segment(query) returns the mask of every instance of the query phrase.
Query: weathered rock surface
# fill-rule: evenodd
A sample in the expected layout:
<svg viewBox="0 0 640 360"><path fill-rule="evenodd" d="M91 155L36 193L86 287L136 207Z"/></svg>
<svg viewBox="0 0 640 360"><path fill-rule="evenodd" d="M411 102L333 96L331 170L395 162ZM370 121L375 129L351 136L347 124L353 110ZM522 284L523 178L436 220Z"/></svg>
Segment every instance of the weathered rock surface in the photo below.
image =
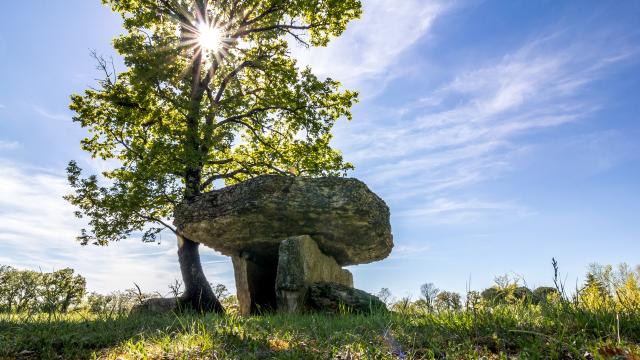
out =
<svg viewBox="0 0 640 360"><path fill-rule="evenodd" d="M151 298L145 300L141 303L137 305L132 308L132 312L137 313L149 313L158 314L171 312L177 310L178 306L178 298Z"/></svg>
<svg viewBox="0 0 640 360"><path fill-rule="evenodd" d="M393 246L387 205L363 183L356 179L332 177L314 178L279 176L258 176L240 184L203 194L193 201L183 203L176 207L174 223L187 238L213 248L231 257L246 253L256 258L277 257L280 242L286 238L309 234L317 243L322 252L336 259L339 265L361 264L383 259L389 255Z"/></svg>
<svg viewBox="0 0 640 360"><path fill-rule="evenodd" d="M304 310L307 290L310 285L317 282L331 282L341 284L349 287L353 287L353 278L351 273L339 265L335 259L322 253L314 240L308 235L288 238L280 243L279 254L275 287L277 306L278 310L292 313Z"/></svg>
<svg viewBox="0 0 640 360"><path fill-rule="evenodd" d="M319 282L310 286L307 293L307 305L314 310L331 313L337 313L343 310L356 313L362 313L366 314L378 311L386 311L386 307L384 303L375 296L358 289L339 284L327 282Z"/></svg>

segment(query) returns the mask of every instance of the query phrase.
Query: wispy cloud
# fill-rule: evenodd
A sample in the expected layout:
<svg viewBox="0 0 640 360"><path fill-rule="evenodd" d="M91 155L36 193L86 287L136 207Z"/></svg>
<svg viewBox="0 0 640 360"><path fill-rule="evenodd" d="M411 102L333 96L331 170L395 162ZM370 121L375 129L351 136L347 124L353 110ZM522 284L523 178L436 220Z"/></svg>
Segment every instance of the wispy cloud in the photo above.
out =
<svg viewBox="0 0 640 360"><path fill-rule="evenodd" d="M0 140L0 150L12 150L17 148L21 145L16 141L6 141Z"/></svg>
<svg viewBox="0 0 640 360"><path fill-rule="evenodd" d="M33 110L39 115L45 118L58 121L71 121L71 116L67 114L57 113L50 112L50 111L39 106L34 105Z"/></svg>
<svg viewBox="0 0 640 360"><path fill-rule="evenodd" d="M401 244L394 247L391 254L390 259L394 260L415 258L423 256L425 253L431 250L430 246L424 245L413 245Z"/></svg>
<svg viewBox="0 0 640 360"><path fill-rule="evenodd" d="M375 89L382 91L381 78L393 78L401 69L390 70L401 54L426 35L436 19L452 7L451 2L437 1L409 0L398 1L394 0L371 0L363 2L364 11L362 19L352 22L343 36L333 40L326 48L316 48L306 49L294 47L293 52L301 64L311 66L317 74L338 79L348 86L360 89L367 88L363 95L369 97Z"/></svg>
<svg viewBox="0 0 640 360"><path fill-rule="evenodd" d="M399 218L410 219L418 218L429 223L444 224L470 223L485 220L488 215L493 218L505 214L512 216L525 217L533 212L521 205L511 202L507 202L485 201L477 199L473 199L455 200L447 198L437 198L429 203L399 212L394 215Z"/></svg>
<svg viewBox="0 0 640 360"><path fill-rule="evenodd" d="M586 40L578 43L559 32L532 40L514 51L488 61L479 59L481 66L454 70L451 79L428 93L409 100L401 110L388 111L386 115L395 113L397 121L384 121L367 120L344 127L337 140L347 157L365 170L358 173L397 205L404 198L412 198L411 206L396 208L404 216L439 217L447 221L467 221L482 212L503 212L521 214L529 213L510 200L484 200L460 198L459 190L482 181L499 176L510 168L515 158L530 151L536 144L526 139L528 135L574 122L598 111L602 104L597 100L583 95L584 89L602 76L614 66L630 58L636 53L635 49L603 42L596 49ZM416 209L418 203L430 205Z"/></svg>
<svg viewBox="0 0 640 360"><path fill-rule="evenodd" d="M179 268L177 262L175 239L168 234L163 234L164 238L159 244L145 244L135 237L107 247L80 246L74 239L83 223L73 217L74 208L61 197L70 191L64 177L44 169L20 167L13 163L0 160L0 170L5 176L0 177L0 263L23 268L41 269L45 272L70 266L87 277L89 289L104 292L129 287L135 282L147 291L155 291L166 292L168 284L174 279L180 279ZM228 262L214 263L226 259L216 255L211 251L203 251L209 281L222 282L233 288L233 283Z"/></svg>

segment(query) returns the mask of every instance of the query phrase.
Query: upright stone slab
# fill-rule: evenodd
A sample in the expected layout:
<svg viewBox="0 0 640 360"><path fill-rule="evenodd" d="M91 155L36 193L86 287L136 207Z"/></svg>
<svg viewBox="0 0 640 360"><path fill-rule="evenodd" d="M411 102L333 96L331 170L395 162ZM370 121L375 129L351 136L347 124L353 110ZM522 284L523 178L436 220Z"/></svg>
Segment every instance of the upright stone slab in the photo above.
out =
<svg viewBox="0 0 640 360"><path fill-rule="evenodd" d="M285 312L298 312L304 310L307 290L310 285L317 282L331 282L353 287L353 282L352 274L347 270L342 268L333 257L328 256L321 252L316 242L309 235L304 235L286 239L280 243L275 290L278 310Z"/></svg>

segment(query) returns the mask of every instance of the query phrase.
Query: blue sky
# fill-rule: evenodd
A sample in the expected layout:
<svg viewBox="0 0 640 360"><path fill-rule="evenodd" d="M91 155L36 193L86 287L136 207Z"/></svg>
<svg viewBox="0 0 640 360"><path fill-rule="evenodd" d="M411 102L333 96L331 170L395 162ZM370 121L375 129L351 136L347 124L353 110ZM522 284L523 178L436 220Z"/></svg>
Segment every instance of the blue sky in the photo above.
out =
<svg viewBox="0 0 640 360"><path fill-rule="evenodd" d="M634 1L491 1L364 0L365 15L325 49L292 48L293 55L320 75L333 77L361 93L361 101L354 109L354 121L342 121L336 126L334 143L357 168L352 176L361 178L390 204L396 248L383 262L353 267L356 286L374 292L386 286L397 296L418 295L419 284L433 281L438 287L463 292L468 285L477 290L491 285L494 276L507 273L520 276L531 286L550 284L552 273L550 258L556 257L570 286L580 280L589 262L640 264L640 42L640 3ZM70 121L69 95L91 86L99 75L89 54L92 49L109 56L111 38L120 32L119 18L95 0L67 0L63 8L58 3L33 0L9 3L0 15L0 256L0 264L47 270L71 266L87 277L90 289L106 292L139 284L148 291L168 292L167 284L179 276L173 236L165 233L160 244L143 244L136 238L103 248L82 247L73 240L80 226L61 196L68 191L63 170L71 158L96 172L108 165L91 159L78 148L84 131ZM221 282L233 288L233 275L229 259L206 249L203 259L210 282Z"/></svg>

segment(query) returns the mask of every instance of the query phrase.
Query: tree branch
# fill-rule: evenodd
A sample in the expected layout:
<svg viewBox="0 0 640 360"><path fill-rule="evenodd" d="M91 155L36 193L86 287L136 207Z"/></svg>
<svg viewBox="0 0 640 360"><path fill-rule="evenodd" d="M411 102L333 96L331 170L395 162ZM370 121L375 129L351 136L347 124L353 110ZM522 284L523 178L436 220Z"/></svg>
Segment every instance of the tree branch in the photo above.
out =
<svg viewBox="0 0 640 360"><path fill-rule="evenodd" d="M249 60L242 63L232 71L223 79L216 95L213 100L213 104L218 104L229 82L240 72L247 67L253 67L257 66L257 62Z"/></svg>
<svg viewBox="0 0 640 360"><path fill-rule="evenodd" d="M307 30L323 25L323 23L314 23L316 24L304 25L295 25L279 24L251 29L241 30L235 33L232 37L235 38L240 38L250 34L255 33L264 32L274 30Z"/></svg>
<svg viewBox="0 0 640 360"><path fill-rule="evenodd" d="M237 175L245 173L247 173L247 171L243 169L239 169L241 170L235 170L231 172L224 174L219 174L213 175L207 178L201 185L201 190L203 191L216 180L224 179L233 178Z"/></svg>

